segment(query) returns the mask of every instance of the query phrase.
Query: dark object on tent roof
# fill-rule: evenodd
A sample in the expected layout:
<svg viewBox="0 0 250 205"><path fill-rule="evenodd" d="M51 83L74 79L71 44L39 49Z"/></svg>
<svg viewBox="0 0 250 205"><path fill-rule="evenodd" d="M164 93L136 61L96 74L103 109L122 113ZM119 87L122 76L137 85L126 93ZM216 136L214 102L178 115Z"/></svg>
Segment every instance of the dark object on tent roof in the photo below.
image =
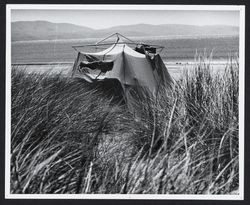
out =
<svg viewBox="0 0 250 205"><path fill-rule="evenodd" d="M89 82L93 82L108 79L117 79L121 84L126 96L127 88L131 86L141 87L145 88L155 95L157 92L160 86L168 86L172 83L172 79L160 56L156 49L162 49L165 47L154 45L147 45L135 42L120 34L116 33L100 41L93 45L77 46L72 46L78 53L77 57L74 64L71 76L85 79ZM90 46L99 47L111 45L108 48L98 52L92 53L80 51L76 48ZM102 43L106 40L116 36L116 40L115 43ZM127 45L132 45L136 46L135 51Z"/></svg>
<svg viewBox="0 0 250 205"><path fill-rule="evenodd" d="M136 51L142 54L146 54L146 52L153 53L151 54L156 54L156 47L150 46L151 45L142 44L140 45L139 45L135 47L135 51Z"/></svg>

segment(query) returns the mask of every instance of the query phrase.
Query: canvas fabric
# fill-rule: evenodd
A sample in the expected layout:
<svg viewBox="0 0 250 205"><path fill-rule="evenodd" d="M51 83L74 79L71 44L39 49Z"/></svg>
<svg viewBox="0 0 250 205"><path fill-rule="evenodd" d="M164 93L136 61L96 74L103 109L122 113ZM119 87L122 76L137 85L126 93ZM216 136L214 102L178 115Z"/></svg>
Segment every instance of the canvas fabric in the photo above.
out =
<svg viewBox="0 0 250 205"><path fill-rule="evenodd" d="M125 44L115 44L104 50L99 52L93 53L89 53L79 52L74 64L73 69L72 76L75 77L83 78L90 82L94 82L95 80L112 79L118 79L120 82L125 92L127 87L132 85L133 86L139 85L149 89L152 93L156 92L160 84L170 83L172 80L160 56L157 54L152 57L152 56L147 55L137 52ZM88 71L88 69L80 69L79 66L81 62L92 62L94 61L113 62L113 69L102 74L100 70Z"/></svg>

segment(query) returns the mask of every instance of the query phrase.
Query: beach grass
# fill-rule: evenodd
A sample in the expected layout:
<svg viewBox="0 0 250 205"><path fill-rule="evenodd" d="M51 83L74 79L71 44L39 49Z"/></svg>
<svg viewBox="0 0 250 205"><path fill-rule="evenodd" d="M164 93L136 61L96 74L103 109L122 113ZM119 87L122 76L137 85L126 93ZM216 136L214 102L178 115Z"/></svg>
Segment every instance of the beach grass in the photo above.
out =
<svg viewBox="0 0 250 205"><path fill-rule="evenodd" d="M136 100L131 100L129 109L122 96L122 90L118 83L101 83L97 85L89 84L81 80L67 78L60 74L51 75L47 73L40 74L28 73L17 68L12 70L11 109L11 193L70 194L82 193L91 194L239 194L239 158L238 154L239 128L238 110L239 100L239 66L236 60L229 61L224 70L219 72L214 72L210 63L201 60L193 69L183 72L180 78L169 88L162 88L155 98L144 90L140 94L131 92L131 96L137 96Z"/></svg>

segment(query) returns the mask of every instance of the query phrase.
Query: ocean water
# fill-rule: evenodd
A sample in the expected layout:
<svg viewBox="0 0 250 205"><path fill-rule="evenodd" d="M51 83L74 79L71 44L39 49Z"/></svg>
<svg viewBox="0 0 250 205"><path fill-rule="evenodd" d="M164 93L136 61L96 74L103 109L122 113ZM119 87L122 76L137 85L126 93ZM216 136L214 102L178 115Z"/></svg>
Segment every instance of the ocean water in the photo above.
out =
<svg viewBox="0 0 250 205"><path fill-rule="evenodd" d="M214 60L219 61L226 61L227 57L233 55L237 55L239 48L239 39L237 36L217 37L179 37L181 36L173 38L165 37L154 38L152 37L149 38L143 37L139 40L138 38L134 40L136 40L147 44L154 44L166 47L160 53L162 59L166 62L180 63L179 62L185 63L194 61L194 56L197 54L208 56L212 54ZM97 39L83 39L77 40L73 39L71 40L58 40L36 41L30 41L12 42L11 47L11 59L12 63L28 63L69 62L73 62L76 57L77 53L72 47L74 45L82 45L91 44L95 43ZM80 49L84 51L93 52L98 51L98 49L94 47L84 47ZM103 49L109 46L103 46L102 49Z"/></svg>

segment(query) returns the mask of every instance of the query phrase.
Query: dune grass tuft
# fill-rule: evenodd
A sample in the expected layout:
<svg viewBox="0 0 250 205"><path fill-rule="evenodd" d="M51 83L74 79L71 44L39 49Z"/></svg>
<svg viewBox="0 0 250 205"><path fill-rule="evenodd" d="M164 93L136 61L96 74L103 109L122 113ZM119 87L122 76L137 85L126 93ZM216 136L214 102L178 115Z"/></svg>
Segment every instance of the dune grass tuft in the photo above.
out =
<svg viewBox="0 0 250 205"><path fill-rule="evenodd" d="M54 75L44 74L28 74L24 71L12 69L11 112L11 193L67 193L71 194L80 193L97 193L108 194L112 193L129 194L229 194L238 192L239 185L238 132L239 126L238 122L239 68L237 63L230 61L223 71L214 72L209 63L202 62L196 65L193 69L183 73L182 77L173 85L172 89L162 88L156 98L151 96L145 92L130 94L137 95L137 100L130 101L134 111L127 109L117 84L106 87L104 84L92 85L80 80L66 78L59 74Z"/></svg>

